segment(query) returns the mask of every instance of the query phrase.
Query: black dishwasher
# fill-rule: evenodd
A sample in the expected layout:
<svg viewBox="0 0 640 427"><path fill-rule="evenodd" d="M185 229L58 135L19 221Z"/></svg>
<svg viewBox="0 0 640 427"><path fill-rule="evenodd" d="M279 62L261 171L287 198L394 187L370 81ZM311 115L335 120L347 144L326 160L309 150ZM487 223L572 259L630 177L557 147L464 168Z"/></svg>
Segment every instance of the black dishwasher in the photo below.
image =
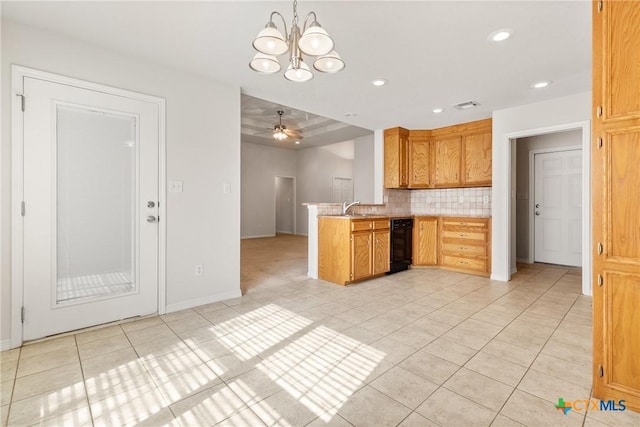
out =
<svg viewBox="0 0 640 427"><path fill-rule="evenodd" d="M412 238L413 218L391 218L390 223L391 234L390 239L390 271L386 274L392 274L400 271L407 270L412 263Z"/></svg>

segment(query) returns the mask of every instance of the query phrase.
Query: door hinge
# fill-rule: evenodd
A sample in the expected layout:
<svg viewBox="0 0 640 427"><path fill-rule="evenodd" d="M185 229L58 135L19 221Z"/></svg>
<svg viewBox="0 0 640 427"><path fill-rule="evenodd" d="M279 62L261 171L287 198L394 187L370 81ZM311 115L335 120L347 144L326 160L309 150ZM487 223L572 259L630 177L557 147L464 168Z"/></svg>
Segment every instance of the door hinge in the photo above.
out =
<svg viewBox="0 0 640 427"><path fill-rule="evenodd" d="M602 137L598 137L597 141L597 145L598 149L601 149L603 145L603 141Z"/></svg>
<svg viewBox="0 0 640 427"><path fill-rule="evenodd" d="M24 112L25 110L25 96L22 94L17 94L15 95L21 98L21 111Z"/></svg>
<svg viewBox="0 0 640 427"><path fill-rule="evenodd" d="M602 243L598 243L597 247L597 251L600 256L603 252L603 247Z"/></svg>
<svg viewBox="0 0 640 427"><path fill-rule="evenodd" d="M603 277L599 274L598 273L597 280L597 285L600 287L604 286L603 285Z"/></svg>
<svg viewBox="0 0 640 427"><path fill-rule="evenodd" d="M597 117L601 117L603 113L603 109L602 106L598 106L596 110L596 113Z"/></svg>
<svg viewBox="0 0 640 427"><path fill-rule="evenodd" d="M601 379L604 375L604 370L602 365L599 365L598 374Z"/></svg>
<svg viewBox="0 0 640 427"><path fill-rule="evenodd" d="M602 1L598 1L598 12L602 12L603 8L603 1L601 0Z"/></svg>
<svg viewBox="0 0 640 427"><path fill-rule="evenodd" d="M23 305L21 308L21 323L24 323L25 319L25 308Z"/></svg>
<svg viewBox="0 0 640 427"><path fill-rule="evenodd" d="M26 206L24 201L22 201L21 204L21 216L23 216L24 217L26 213Z"/></svg>

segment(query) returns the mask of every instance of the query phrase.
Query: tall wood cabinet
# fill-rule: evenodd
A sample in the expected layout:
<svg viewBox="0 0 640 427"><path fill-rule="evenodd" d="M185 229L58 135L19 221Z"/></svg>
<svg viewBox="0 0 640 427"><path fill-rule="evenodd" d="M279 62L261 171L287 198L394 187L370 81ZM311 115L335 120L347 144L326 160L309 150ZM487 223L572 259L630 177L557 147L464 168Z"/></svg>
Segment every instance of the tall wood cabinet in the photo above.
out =
<svg viewBox="0 0 640 427"><path fill-rule="evenodd" d="M640 412L640 221L638 217L640 208L640 1L594 1L593 6L593 131L592 160L593 282L593 353L594 397L604 400L625 400L626 407Z"/></svg>
<svg viewBox="0 0 640 427"><path fill-rule="evenodd" d="M431 169L430 162L431 158L430 137L430 131L415 130L409 131L409 157L408 161L409 167L409 188L429 188L431 180Z"/></svg>
<svg viewBox="0 0 640 427"><path fill-rule="evenodd" d="M408 152L409 148L409 130L398 127L396 128L388 129L384 131L384 188L406 188L409 184L409 156Z"/></svg>
<svg viewBox="0 0 640 427"><path fill-rule="evenodd" d="M319 278L342 285L382 274L389 271L390 257L390 219L385 217L377 218L320 217L318 223L318 264Z"/></svg>

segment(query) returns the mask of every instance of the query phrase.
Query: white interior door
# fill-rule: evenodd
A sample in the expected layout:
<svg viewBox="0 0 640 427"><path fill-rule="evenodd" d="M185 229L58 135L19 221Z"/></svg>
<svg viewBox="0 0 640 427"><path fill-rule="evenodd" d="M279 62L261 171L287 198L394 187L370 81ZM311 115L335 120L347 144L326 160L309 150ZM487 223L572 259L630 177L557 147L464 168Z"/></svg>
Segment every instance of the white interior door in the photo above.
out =
<svg viewBox="0 0 640 427"><path fill-rule="evenodd" d="M556 264L574 266L581 266L582 242L582 150L573 150L534 154L534 161L534 231L535 261Z"/></svg>
<svg viewBox="0 0 640 427"><path fill-rule="evenodd" d="M27 340L129 317L154 313L158 311L158 195L159 113L157 104L25 76L23 90L28 104L24 114L24 199L25 203L23 272L24 310L23 339Z"/></svg>
<svg viewBox="0 0 640 427"><path fill-rule="evenodd" d="M294 179L290 177L275 177L276 207L276 232L283 233L293 234L295 226L294 217L295 213L294 198Z"/></svg>

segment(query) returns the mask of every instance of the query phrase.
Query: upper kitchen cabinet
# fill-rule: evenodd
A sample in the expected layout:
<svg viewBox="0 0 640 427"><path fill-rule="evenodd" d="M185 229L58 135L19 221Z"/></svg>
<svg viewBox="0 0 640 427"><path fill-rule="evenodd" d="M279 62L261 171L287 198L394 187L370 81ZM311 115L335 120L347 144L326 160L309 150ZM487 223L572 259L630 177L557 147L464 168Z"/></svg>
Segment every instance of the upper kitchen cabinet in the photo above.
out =
<svg viewBox="0 0 640 427"><path fill-rule="evenodd" d="M384 156L385 188L407 188L411 189L492 186L492 119L487 119L431 130L411 130L396 128L385 130Z"/></svg>
<svg viewBox="0 0 640 427"><path fill-rule="evenodd" d="M492 134L490 128L489 131L477 134L464 136L462 140L462 146L464 163L463 166L464 174L462 177L463 183L467 186L477 185L486 186L491 186L492 180Z"/></svg>
<svg viewBox="0 0 640 427"><path fill-rule="evenodd" d="M434 178L433 186L439 188L487 186L491 186L492 164L492 119L476 121L432 130L434 153Z"/></svg>
<svg viewBox="0 0 640 427"><path fill-rule="evenodd" d="M408 156L409 130L398 127L396 128L388 129L384 131L384 188L407 188L409 184L408 178L409 174Z"/></svg>
<svg viewBox="0 0 640 427"><path fill-rule="evenodd" d="M431 167L430 166L431 153L430 144L430 131L416 130L409 131L409 143L408 147L409 155L409 188L428 188L430 184Z"/></svg>
<svg viewBox="0 0 640 427"><path fill-rule="evenodd" d="M460 174L461 170L461 159L462 145L460 136L451 136L443 138L434 139L434 159L435 163L434 180L434 186L439 188L444 187L459 187L461 184Z"/></svg>

